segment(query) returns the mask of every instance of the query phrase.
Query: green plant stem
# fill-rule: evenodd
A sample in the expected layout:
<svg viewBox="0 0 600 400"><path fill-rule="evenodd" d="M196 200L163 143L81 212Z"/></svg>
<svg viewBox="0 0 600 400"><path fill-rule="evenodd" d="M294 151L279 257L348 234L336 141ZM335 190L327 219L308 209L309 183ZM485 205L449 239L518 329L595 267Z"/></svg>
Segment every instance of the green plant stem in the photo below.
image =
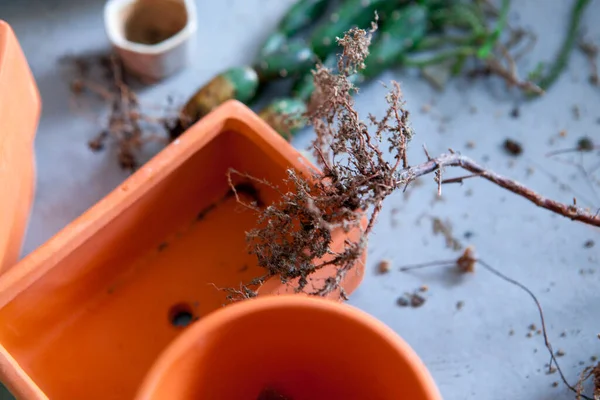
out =
<svg viewBox="0 0 600 400"><path fill-rule="evenodd" d="M474 41L471 36L430 36L424 38L415 46L414 50L418 51L422 51L433 50L438 48L449 44L460 45L466 45Z"/></svg>
<svg viewBox="0 0 600 400"><path fill-rule="evenodd" d="M475 37L487 34L486 33L486 28L484 24L473 10L465 4L457 4L452 7L447 9L441 9L435 12L435 13L432 17L443 21L444 25L470 29Z"/></svg>
<svg viewBox="0 0 600 400"><path fill-rule="evenodd" d="M506 25L508 16L508 12L510 8L510 0L503 0L501 7L500 15L498 20L496 26L493 31L488 37L477 53L478 58L485 59L489 57L495 45L504 29Z"/></svg>
<svg viewBox="0 0 600 400"><path fill-rule="evenodd" d="M411 67L422 68L427 66L441 63L447 60L456 58L465 57L471 56L475 54L477 50L472 47L459 47L446 51L440 52L428 58L418 59L405 56L400 61L400 65L407 67Z"/></svg>
<svg viewBox="0 0 600 400"><path fill-rule="evenodd" d="M576 0L573 6L567 34L559 52L547 75L538 81L538 86L545 91L551 86L552 86L567 66L569 57L571 52L575 46L577 36L580 26L581 18L586 7L590 2L590 0Z"/></svg>

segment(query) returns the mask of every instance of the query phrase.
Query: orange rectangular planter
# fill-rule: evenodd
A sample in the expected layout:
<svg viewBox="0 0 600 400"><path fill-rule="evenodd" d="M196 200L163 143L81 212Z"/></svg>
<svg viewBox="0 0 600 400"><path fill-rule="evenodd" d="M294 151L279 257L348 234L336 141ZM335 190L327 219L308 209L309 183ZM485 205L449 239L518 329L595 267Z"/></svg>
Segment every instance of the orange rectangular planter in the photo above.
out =
<svg viewBox="0 0 600 400"><path fill-rule="evenodd" d="M227 179L227 171L232 168L283 187L287 169L294 168L306 174L308 162L269 126L242 104L233 101L223 105L191 128L97 204L38 249L0 276L0 380L20 399L131 399L156 358L184 329L178 323L185 319L198 319L227 303L225 292L217 289L237 287L264 273L247 250L245 232L256 225L256 214L239 204L232 195ZM240 181L243 197L268 205L279 197L278 191ZM293 292L293 284L284 285L275 277L260 289L261 294ZM364 260L354 273L349 274L343 285L346 291L352 292L363 278ZM360 232L335 233L335 247L340 249L348 235L355 239ZM312 278L322 284L322 279L335 273L332 267L313 274Z"/></svg>
<svg viewBox="0 0 600 400"><path fill-rule="evenodd" d="M13 31L7 23L0 20L0 273L17 262L26 228L34 193L35 171L33 143L40 113L40 101L38 91L29 68Z"/></svg>

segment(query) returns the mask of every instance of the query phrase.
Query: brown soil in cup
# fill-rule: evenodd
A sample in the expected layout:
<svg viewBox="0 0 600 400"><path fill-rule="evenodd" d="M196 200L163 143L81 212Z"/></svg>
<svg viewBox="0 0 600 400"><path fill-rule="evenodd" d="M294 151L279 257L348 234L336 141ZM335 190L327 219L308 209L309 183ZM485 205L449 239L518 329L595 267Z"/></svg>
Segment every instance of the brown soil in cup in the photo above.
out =
<svg viewBox="0 0 600 400"><path fill-rule="evenodd" d="M147 0L142 2L136 2L125 23L124 30L126 39L132 42L149 45L154 45L164 41L175 35L179 32L186 26L188 17L185 6L182 0Z"/></svg>

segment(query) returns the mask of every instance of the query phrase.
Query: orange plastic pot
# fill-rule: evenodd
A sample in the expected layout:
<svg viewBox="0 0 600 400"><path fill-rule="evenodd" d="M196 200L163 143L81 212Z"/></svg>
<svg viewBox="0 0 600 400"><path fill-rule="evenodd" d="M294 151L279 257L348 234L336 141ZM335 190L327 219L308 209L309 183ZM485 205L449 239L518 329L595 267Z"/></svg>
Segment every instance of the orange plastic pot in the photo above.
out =
<svg viewBox="0 0 600 400"><path fill-rule="evenodd" d="M387 326L362 311L347 305L307 296L266 296L230 306L213 313L183 333L159 358L147 375L135 400L190 400L195 399L244 400L257 400L262 398L300 400L400 400L439 400L441 396L427 369L411 348ZM266 391L280 396L265 397Z"/></svg>
<svg viewBox="0 0 600 400"><path fill-rule="evenodd" d="M40 113L40 101L38 91L28 65L12 29L6 22L0 20L0 273L17 263L27 225L34 193L35 169L33 144Z"/></svg>
<svg viewBox="0 0 600 400"><path fill-rule="evenodd" d="M286 169L294 168L306 174L309 162L248 108L234 101L222 106L196 124L92 208L0 277L0 378L16 396L29 399L131 399L156 358L184 330L180 323L199 319L227 303L227 293L218 288L236 288L265 273L247 251L245 232L256 225L256 214L238 203L231 193L227 178L229 167L285 188ZM238 188L243 199L268 205L281 195L267 186L240 180ZM260 294L293 292L294 284L284 285L274 277L260 289ZM351 293L362 279L364 268L362 263L342 284ZM335 233L335 247L340 249L348 235L356 240L359 231ZM311 276L319 283L336 272L331 267Z"/></svg>

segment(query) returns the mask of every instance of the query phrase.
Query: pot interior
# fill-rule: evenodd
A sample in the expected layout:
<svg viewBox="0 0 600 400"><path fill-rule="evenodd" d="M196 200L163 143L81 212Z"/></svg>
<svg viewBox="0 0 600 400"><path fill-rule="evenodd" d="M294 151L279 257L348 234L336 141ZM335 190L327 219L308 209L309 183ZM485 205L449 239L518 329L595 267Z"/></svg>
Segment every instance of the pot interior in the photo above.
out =
<svg viewBox="0 0 600 400"><path fill-rule="evenodd" d="M254 299L219 312L189 330L161 356L146 379L136 400L159 400L163 399L184 400L207 399L242 400L440 400L435 385L420 361L410 348L375 320L360 316L357 311L329 301L304 301L295 296L285 297Z"/></svg>
<svg viewBox="0 0 600 400"><path fill-rule="evenodd" d="M242 133L230 130L219 134L163 179L147 176L149 189L123 212L99 222L94 233L64 253L61 249L35 267L48 272L0 309L0 342L35 383L52 399L131 399L145 374L160 353L189 323L226 304L227 293L218 288L239 288L241 284L263 274L264 270L257 266L255 257L248 254L245 232L256 225L256 213L238 203L232 193L227 180L227 172L230 167L276 184L281 184L289 167L282 156L265 150ZM237 187L242 199L268 205L278 197L277 191L240 179ZM125 184L116 190L130 190Z"/></svg>
<svg viewBox="0 0 600 400"><path fill-rule="evenodd" d="M138 0L133 3L128 11L124 16L123 27L124 36L128 41L141 44L150 45L156 45L172 37L184 29L188 21L188 17L186 7L183 0Z"/></svg>

